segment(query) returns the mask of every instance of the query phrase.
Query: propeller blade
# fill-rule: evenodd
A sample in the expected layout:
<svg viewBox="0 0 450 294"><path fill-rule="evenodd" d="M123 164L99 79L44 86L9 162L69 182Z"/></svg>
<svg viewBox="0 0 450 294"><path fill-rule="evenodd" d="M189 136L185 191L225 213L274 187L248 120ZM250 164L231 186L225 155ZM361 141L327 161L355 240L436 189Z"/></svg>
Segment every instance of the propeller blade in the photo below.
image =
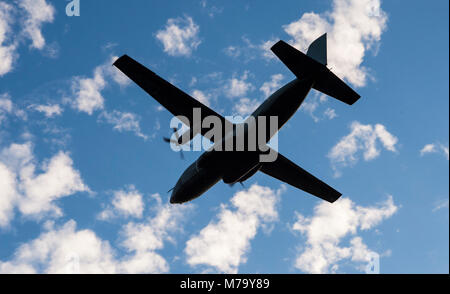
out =
<svg viewBox="0 0 450 294"><path fill-rule="evenodd" d="M230 185L228 186L232 188L232 186L233 188L236 183L231 183L227 185ZM245 188L245 186L243 182L239 182L240 185L244 188Z"/></svg>
<svg viewBox="0 0 450 294"><path fill-rule="evenodd" d="M176 127L175 129L174 127L173 130L175 134L176 140L173 140L167 137L163 137L163 141L170 144L171 143L172 143L178 146L179 144L180 146L179 139L179 138ZM180 150L180 156L183 161L185 158L182 150Z"/></svg>
<svg viewBox="0 0 450 294"><path fill-rule="evenodd" d="M179 137L178 130L175 128L173 128L173 131L175 135L176 141L179 142Z"/></svg>
<svg viewBox="0 0 450 294"><path fill-rule="evenodd" d="M163 137L163 141L167 143L172 143L176 145L181 145L176 141L166 137Z"/></svg>

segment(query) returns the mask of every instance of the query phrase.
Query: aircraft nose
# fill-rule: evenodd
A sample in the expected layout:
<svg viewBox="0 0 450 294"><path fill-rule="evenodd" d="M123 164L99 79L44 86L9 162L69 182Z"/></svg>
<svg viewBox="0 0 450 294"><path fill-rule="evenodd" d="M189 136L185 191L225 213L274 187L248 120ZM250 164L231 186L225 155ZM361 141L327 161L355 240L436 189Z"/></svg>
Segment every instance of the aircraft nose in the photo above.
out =
<svg viewBox="0 0 450 294"><path fill-rule="evenodd" d="M173 204L177 204L178 202L176 199L176 197L174 197L173 193L170 199L170 203Z"/></svg>
<svg viewBox="0 0 450 294"><path fill-rule="evenodd" d="M178 204L183 203L182 198L180 194L180 190L181 190L177 185L172 192L170 200L171 205L172 204Z"/></svg>
<svg viewBox="0 0 450 294"><path fill-rule="evenodd" d="M170 203L173 204L182 204L191 200L196 197L191 196L196 194L196 192L192 185L185 183L180 183L182 184L177 184L174 189L170 198Z"/></svg>
<svg viewBox="0 0 450 294"><path fill-rule="evenodd" d="M175 193L172 193L172 194L170 198L170 202L171 204L175 204L178 203L177 198Z"/></svg>

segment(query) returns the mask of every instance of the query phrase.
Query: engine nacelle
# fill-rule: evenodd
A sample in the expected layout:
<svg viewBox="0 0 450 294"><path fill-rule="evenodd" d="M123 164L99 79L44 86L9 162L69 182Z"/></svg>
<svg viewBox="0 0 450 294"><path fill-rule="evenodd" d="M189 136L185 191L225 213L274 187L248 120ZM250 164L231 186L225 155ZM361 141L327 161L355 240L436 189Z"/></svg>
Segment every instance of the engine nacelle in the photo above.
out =
<svg viewBox="0 0 450 294"><path fill-rule="evenodd" d="M240 177L238 181L242 183L243 182L244 182L251 177L261 168L262 164L260 163L255 166L243 176L241 178Z"/></svg>
<svg viewBox="0 0 450 294"><path fill-rule="evenodd" d="M245 176L252 172L254 173L259 169L260 165L259 158L259 154L256 152L240 152L232 154L237 157L233 158L233 159L229 169L226 170L223 176L224 183L228 184L232 184L242 180L242 178L249 178Z"/></svg>
<svg viewBox="0 0 450 294"><path fill-rule="evenodd" d="M228 154L224 154L227 152L222 152L211 150L212 151L207 151L205 152L198 158L197 163L197 169L206 168L217 166L222 166L220 165L227 161L223 158Z"/></svg>

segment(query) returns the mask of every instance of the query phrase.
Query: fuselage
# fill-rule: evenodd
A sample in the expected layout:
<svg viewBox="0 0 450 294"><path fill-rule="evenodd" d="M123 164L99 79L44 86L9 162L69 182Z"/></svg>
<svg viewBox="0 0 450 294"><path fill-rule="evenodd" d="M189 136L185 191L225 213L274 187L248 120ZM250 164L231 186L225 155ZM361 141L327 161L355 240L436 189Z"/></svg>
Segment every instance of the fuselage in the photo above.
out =
<svg viewBox="0 0 450 294"><path fill-rule="evenodd" d="M192 164L185 170L174 187L170 201L172 203L183 203L194 199L200 196L220 180L222 180L226 183L231 184L238 182L242 182L250 177L257 172L262 163L259 160L259 150L253 151L246 150L242 151L216 151L212 148L205 152ZM268 143L275 133L291 118L301 105L315 82L310 78L296 79L290 82L275 92L268 98L249 116L255 118L256 128L260 127L258 117L264 117L266 122L265 129L264 143ZM277 117L276 128L270 128L270 117ZM224 138L219 142L214 143L224 145L223 141L230 138ZM246 132L252 131L247 127ZM237 136L234 132L231 136Z"/></svg>

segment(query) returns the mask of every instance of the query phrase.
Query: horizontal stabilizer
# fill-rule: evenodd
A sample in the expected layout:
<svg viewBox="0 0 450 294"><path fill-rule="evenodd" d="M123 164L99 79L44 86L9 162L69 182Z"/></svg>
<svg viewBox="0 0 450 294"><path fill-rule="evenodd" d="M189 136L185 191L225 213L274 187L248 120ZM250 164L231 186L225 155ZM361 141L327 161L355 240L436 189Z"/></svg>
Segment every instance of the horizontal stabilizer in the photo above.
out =
<svg viewBox="0 0 450 294"><path fill-rule="evenodd" d="M356 102L361 96L358 94L326 67L326 35L324 35L312 43L308 51L308 55L303 54L303 53L281 40L274 45L271 49L278 58L299 78L313 77L315 81L314 82L313 88L323 93L350 105Z"/></svg>

